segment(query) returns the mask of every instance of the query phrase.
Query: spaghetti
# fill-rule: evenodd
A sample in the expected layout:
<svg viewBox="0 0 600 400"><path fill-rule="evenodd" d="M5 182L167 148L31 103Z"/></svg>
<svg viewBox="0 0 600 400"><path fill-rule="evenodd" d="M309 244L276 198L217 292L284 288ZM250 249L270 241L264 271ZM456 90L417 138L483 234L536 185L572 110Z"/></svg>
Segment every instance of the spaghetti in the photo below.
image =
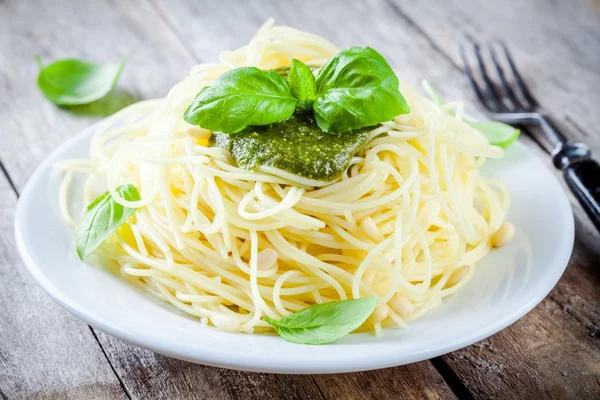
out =
<svg viewBox="0 0 600 400"><path fill-rule="evenodd" d="M443 298L461 289L473 274L477 263L490 249L493 235L503 226L510 197L502 184L481 178L479 170L487 158L502 157L502 149L490 145L486 138L461 121L463 105L457 102L440 107L404 85L400 87L412 111L382 124L370 132L366 145L355 155L342 178L331 184L306 179L268 166L254 172L238 168L227 150L209 145L210 132L183 122L182 114L202 87L209 85L224 72L244 65L272 69L289 66L292 57L317 66L339 51L336 47L318 36L286 27L274 27L269 20L245 48L222 53L218 63L199 65L163 99L138 103L110 118L92 139L89 160L66 160L55 165L66 172L60 193L61 212L72 226L75 222L69 209L70 183L74 173L88 174L82 195L85 205L93 200L98 182L119 204L139 210L96 251L102 263L118 266L122 277L183 311L224 330L250 333L272 329L263 319L264 315L276 319L317 303L375 295L379 296L378 307L361 329L380 331L382 327L401 326L439 305ZM132 182L141 193L141 200L130 202L117 195L116 186Z"/></svg>

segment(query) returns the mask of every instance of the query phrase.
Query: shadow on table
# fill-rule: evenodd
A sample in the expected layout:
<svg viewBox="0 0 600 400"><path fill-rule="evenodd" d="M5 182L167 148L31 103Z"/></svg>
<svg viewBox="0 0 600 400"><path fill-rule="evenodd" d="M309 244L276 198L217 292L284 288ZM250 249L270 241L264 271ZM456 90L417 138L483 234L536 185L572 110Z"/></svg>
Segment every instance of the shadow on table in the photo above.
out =
<svg viewBox="0 0 600 400"><path fill-rule="evenodd" d="M140 98L126 90L122 89L113 89L111 92L101 99L88 104L68 107L61 107L62 109L71 113L74 115L93 117L107 117L132 104L141 100Z"/></svg>

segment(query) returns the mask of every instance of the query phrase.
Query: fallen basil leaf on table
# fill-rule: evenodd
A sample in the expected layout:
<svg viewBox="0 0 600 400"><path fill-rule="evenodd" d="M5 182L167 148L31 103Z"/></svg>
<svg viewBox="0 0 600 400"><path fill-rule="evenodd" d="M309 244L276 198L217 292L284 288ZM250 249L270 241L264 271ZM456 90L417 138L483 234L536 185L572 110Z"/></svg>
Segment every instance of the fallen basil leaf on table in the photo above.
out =
<svg viewBox="0 0 600 400"><path fill-rule="evenodd" d="M495 121L477 121L464 117L463 116L463 121L474 129L482 133L488 140L492 144L502 148L506 148L512 144L520 135L520 130L510 125ZM445 103L438 94L428 82L424 80L423 87L427 93L437 105L441 106ZM450 110L449 113L454 116L454 110Z"/></svg>
<svg viewBox="0 0 600 400"><path fill-rule="evenodd" d="M78 255L81 260L85 259L91 253L112 233L133 214L137 210L135 208L125 207L115 201L112 197L109 191L107 191L91 203L84 212L76 228L74 233L76 249ZM128 201L136 201L140 200L140 196L136 188L131 184L126 184L116 188L117 193L123 198Z"/></svg>
<svg viewBox="0 0 600 400"><path fill-rule="evenodd" d="M35 56L36 60L40 68L40 72L37 80L38 86L46 98L55 104L59 105L70 106L87 104L100 99L108 94L117 82L126 62L124 57L119 64L106 64L90 63L75 59L66 59L58 60L46 66L42 66L41 57Z"/></svg>
<svg viewBox="0 0 600 400"><path fill-rule="evenodd" d="M378 300L376 296L317 304L286 316L278 321L265 316L265 321L274 326L278 335L290 342L302 344L324 344L332 342L352 332L364 323L374 310Z"/></svg>

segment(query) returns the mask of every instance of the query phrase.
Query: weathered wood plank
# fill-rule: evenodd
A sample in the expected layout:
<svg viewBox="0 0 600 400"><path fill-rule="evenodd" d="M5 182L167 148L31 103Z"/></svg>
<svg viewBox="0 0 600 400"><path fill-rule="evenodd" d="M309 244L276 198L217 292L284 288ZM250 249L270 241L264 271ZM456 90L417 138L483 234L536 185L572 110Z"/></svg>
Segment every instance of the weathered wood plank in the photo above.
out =
<svg viewBox="0 0 600 400"><path fill-rule="evenodd" d="M574 247L571 259L568 266L559 282L548 296L559 304L563 310L578 320L587 330L589 336L600 338L600 290L600 274L597 267L600 256L600 235L577 202L570 193L568 188L562 179L560 181L565 191L570 197L575 217L576 230ZM540 158L549 169L553 168L551 160L540 147L535 146L531 138L524 137L520 140L530 144L529 148Z"/></svg>
<svg viewBox="0 0 600 400"><path fill-rule="evenodd" d="M162 0L149 4L141 2L108 4L104 2L38 5L34 14L30 3L0 3L0 84L5 94L0 100L0 119L6 122L2 133L15 139L2 145L0 153L17 186L21 187L35 167L48 153L73 133L88 125L101 114L139 98L160 96L188 71L194 59L207 61L215 58L218 51L243 45L266 18L273 15L278 21L322 34L340 45L369 44L377 48L400 69L405 80L414 85L424 76L449 97L469 98L470 91L461 75L407 19L399 19L393 9L380 2L326 2L307 1L290 7L278 2L245 2L221 1L217 4L179 3L168 4ZM312 381L304 378L242 373L197 366L163 357L135 348L101 333L97 333L117 371L135 398L155 393L172 398L203 394L226 398L242 394L261 394L266 398L296 397L333 398L390 397L401 388L416 386L413 396L450 397L447 388L432 371L429 362L414 366L343 376L317 377ZM107 101L77 110L77 115L50 105L33 89L36 65L27 63L32 54L39 53L50 58L75 55L103 61L117 58L120 52L129 54L129 65L119 87L125 88ZM567 330L568 347L584 355L584 362L594 361L598 351L592 338L571 316L591 324L593 313L581 311L599 304L591 291L599 278L591 273L594 236L583 236L574 257L581 265L572 266L552 294L563 299L562 306L567 307L580 285L587 285L568 313L556 306L552 308L541 306L519 323L529 327L531 315L538 315L531 324L548 329L550 340L543 345L547 352L559 355L562 348L557 341ZM496 351L479 351L473 346L462 353L470 362L445 358L465 381L476 395L484 397L491 393L518 393L519 383L543 394L553 363L540 363L543 369L531 383L526 379L533 365L522 357L531 350L521 331L505 340L505 331L488 340L497 340ZM477 382L478 366L481 361L511 366L506 385L494 385L494 391L481 390L494 371L487 371ZM572 381L563 382L566 395L593 393L576 391L575 384L587 389L588 381ZM574 376L595 373L592 365L583 365ZM344 24L330 23L331 14ZM535 325L550 319L554 325ZM505 360L498 357L498 353L508 354ZM23 109L28 109L27 118L23 118ZM534 360L544 356L534 352ZM436 384L428 386L431 376ZM574 284L564 286L565 279ZM63 25L69 27L69 31L60 29ZM520 350L510 352L511 346Z"/></svg>
<svg viewBox="0 0 600 400"><path fill-rule="evenodd" d="M515 398L538 393L557 398L589 398L598 397L597 368L590 370L590 365L597 366L600 324L600 277L595 260L600 256L600 236L571 195L576 217L576 241L572 259L562 279L542 304L512 327L475 346L455 352L443 358L458 374L468 388L476 395L484 398L510 394ZM502 9L489 3L457 2L441 7L425 2L395 2L395 8L429 36L432 43L456 65L460 65L455 42L467 34L482 41L501 36L508 41L528 82L544 107L560 120L570 139L587 142L598 155L600 148L600 136L587 133L596 126L598 116L592 106L599 96L595 87L600 87L600 78L595 67L600 59L600 32L599 15L589 2L552 3L543 1L521 2L505 2ZM539 148L531 146L551 170L551 162ZM544 340L538 340L530 334L545 331ZM569 320L568 315L572 316L581 326ZM496 346L494 354L490 354L490 346ZM574 352L575 358L564 352ZM549 321L558 325L549 327Z"/></svg>
<svg viewBox="0 0 600 400"><path fill-rule="evenodd" d="M569 315L555 302L550 298L546 298L541 304L512 326L491 337L465 349L457 351L443 357L444 361L454 370L475 398L491 398L518 399L538 397L545 399L585 399L600 398L600 344L598 339L589 336L579 327L579 323Z"/></svg>
<svg viewBox="0 0 600 400"><path fill-rule="evenodd" d="M106 350L113 358L117 372L129 388L132 398L141 399L196 399L200 398L215 399L304 399L325 399L310 376L297 376L249 373L203 366L167 357L148 351L136 348L103 333L98 334Z"/></svg>
<svg viewBox="0 0 600 400"><path fill-rule="evenodd" d="M429 362L416 363L410 366L393 368L378 371L337 375L284 375L243 372L203 366L166 357L144 350L131 351L131 346L100 332L101 341L109 354L118 355L115 359L115 369L127 384L133 398L168 399L174 393L172 388L176 388L178 398L258 399L344 399L381 398L410 399L418 398L445 399L453 397L444 381Z"/></svg>
<svg viewBox="0 0 600 400"><path fill-rule="evenodd" d="M102 398L127 399L124 390L88 326L80 322L53 302L33 280L19 259L13 234L14 211L16 204L16 195L1 172L0 174L0 397L9 399L38 398L52 399L77 398L97 399Z"/></svg>
<svg viewBox="0 0 600 400"><path fill-rule="evenodd" d="M578 0L565 2L546 0L534 0L530 1L508 0L501 3L453 0L444 2L443 6L435 2L388 0L400 16L411 20L419 31L425 34L436 47L456 66L462 65L456 44L467 36L482 43L496 39L505 40L510 47L527 82L544 108L560 121L571 139L584 141L600 154L600 136L597 132L600 121L597 105L600 101L600 75L598 68L600 61L600 9L597 2Z"/></svg>
<svg viewBox="0 0 600 400"><path fill-rule="evenodd" d="M31 26L22 22L32 18L20 4L10 4L11 9L0 22L14 35L20 38L17 43L0 42L1 62L23 63L23 69L10 71L10 75L0 79L12 101L1 104L0 118L10 121L6 131L16 139L8 147L0 148L0 157L4 160L17 188L22 188L33 169L45 156L73 133L100 117L94 113L108 113L134 99L164 95L172 85L185 74L193 62L179 43L175 42L160 18L144 3L115 10L107 3L96 2L85 5L87 18L79 24L74 24L70 32L61 32L59 36L47 39L48 46L30 39L41 37L46 30L55 31L58 16L73 23L84 6L78 4L73 8L62 6L42 10L48 15L44 23ZM394 398L399 385L412 388L404 391L409 395L433 398L451 398L452 394L432 365L427 362L381 372L333 377L324 385L307 376L292 376L246 373L201 366L167 358L135 347L97 331L99 340L129 392L133 398L325 398L360 398L364 384L360 376L376 382L393 372L396 384L376 388L381 397ZM40 53L51 59L75 53L93 59L115 59L119 52L135 55L129 57L128 67L119 85L123 89L107 101L73 111L57 108L46 102L30 85L36 74L34 63L28 64L31 54ZM34 118L24 121L19 111L26 103ZM232 46L216 43L216 48L224 49ZM103 26L102 30L90 30L89 26ZM87 50L97 43L101 44L87 54ZM162 57L167 46L172 53ZM251 27L253 32L259 25L255 22ZM332 391L331 379L338 389ZM152 80L153 76L169 78ZM19 19L19 24L10 22ZM421 382L413 382L418 377Z"/></svg>
<svg viewBox="0 0 600 400"><path fill-rule="evenodd" d="M163 13L170 26L194 53L199 55L199 59L206 61L215 61L220 51L233 49L247 44L258 28L270 17L274 17L276 25L287 25L319 34L342 48L354 45L370 45L382 53L392 66L396 67L402 80L416 86L425 78L440 84L435 86L455 97L469 90L467 84L446 59L440 55L427 39L414 30L411 24L399 18L392 8L381 0L326 1L308 0L289 6L275 0L252 0L242 3L235 0L223 0L218 2L202 3L191 1L171 2L164 0L152 0L158 10Z"/></svg>
<svg viewBox="0 0 600 400"><path fill-rule="evenodd" d="M399 14L394 5L389 8L378 2L359 3L337 2L318 3L309 1L304 2L302 7L282 7L270 2L252 2L253 7L242 9L227 7L231 3L224 1L225 7L210 6L184 3L171 4L158 0L158 5L166 14L180 37L185 37L189 46L197 53L216 58L218 52L212 45L219 42L234 48L246 42L246 37L233 42L222 33L235 29L238 35L242 32L250 37L254 31L252 21L260 22L268 16L274 16L277 22L311 30L328 38L338 45L369 44L381 51L400 71L401 77L410 83L416 84L425 77L448 98L463 98L474 104L475 99L454 58L455 44L444 43L444 48L453 49L442 53L434 40L424 38L411 18ZM557 326L549 333L550 338L544 345L547 353L560 354L566 364L568 358L562 356L561 332L567 331L579 338L586 338L583 342L571 339L567 345L591 356L586 361L574 366L570 378L564 377L560 382L566 395L584 394L591 389L589 382L582 378L596 373L589 363L598 357L598 349L592 336L597 335L600 307L599 278L592 261L597 253L599 236L578 205L573 201L577 221L577 240L573 258L565 275L544 304L556 300L563 309L549 309L542 305L523 321L553 319ZM467 388L479 397L487 397L504 392L517 394L528 390L532 393L545 393L554 386L550 378L556 366L549 362L543 364L544 372L532 373L534 366L523 359L524 349L543 360L545 355L540 355L532 349L526 336L512 335L510 330L494 336L499 343L494 354L480 349L486 342L455 353L460 357L511 366L505 374L509 377L503 386L498 384L487 391L483 388L487 379L494 379L495 370L491 369L480 371L476 363L467 364L460 369L462 378L471 385ZM548 156L526 137L521 140L528 144L547 165L552 170ZM576 117L568 109L558 114L568 127L570 118L595 118L590 116ZM346 29L337 24L327 24L329 15L336 15ZM445 359L453 369L458 370L458 362L451 355ZM600 141L586 140L595 150L600 150ZM217 26L231 14L231 25ZM464 8L477 12L477 7L462 4ZM557 73L552 64L545 64L551 73ZM564 68L569 68L568 60L562 60ZM503 17L507 20L511 14L509 9ZM546 97L540 94L540 100L545 104ZM441 20L428 23L444 25ZM532 85L534 90L545 81L540 81L539 85ZM528 322L521 322L519 326L527 326ZM572 138L582 138L575 133ZM428 3L430 7L442 7ZM505 356L504 360L499 359L500 354ZM560 314L559 319L551 313ZM561 106L570 102L562 101Z"/></svg>
<svg viewBox="0 0 600 400"><path fill-rule="evenodd" d="M455 398L454 394L450 393L447 385L443 378L437 373L430 362L422 362L408 366L340 375L315 375L314 378L326 398L331 400L358 399L444 399Z"/></svg>
<svg viewBox="0 0 600 400"><path fill-rule="evenodd" d="M475 398L527 398L541 395L543 399L584 398L597 398L600 394L599 374L600 344L598 332L600 317L600 294L597 289L600 284L600 275L597 271L600 237L594 227L587 223L585 213L576 206L576 239L574 251L569 265L560 281L543 302L515 324L493 336L474 345L454 352L442 357L444 361L457 375ZM544 161L548 168L552 168L551 161L539 147L535 147L531 139L526 137L520 140L530 144L530 148Z"/></svg>
<svg viewBox="0 0 600 400"><path fill-rule="evenodd" d="M165 96L169 89L184 76L195 62L186 52L148 3L144 1L131 2L87 1L26 2L10 0L0 3L0 115L3 137L7 138L0 147L0 158L17 186L22 187L35 168L50 152L73 135L98 120L138 100ZM89 105L70 108L57 107L45 99L36 86L38 68L32 57L38 53L45 62L67 57L75 57L98 62L117 62L123 54L129 59L116 90L100 101Z"/></svg>
<svg viewBox="0 0 600 400"><path fill-rule="evenodd" d="M190 51L204 60L216 60L220 50L235 48L245 44L255 32L257 26L271 16L276 17L276 23L293 26L320 34L341 47L352 45L372 45L382 52L399 72L401 79L416 86L424 77L451 98L461 99L477 104L467 81L459 71L458 41L467 34L482 40L501 36L505 31L517 59L540 102L565 126L570 138L584 140L600 153L600 135L588 135L599 124L593 107L600 99L600 76L594 67L600 62L600 26L598 13L586 12L591 6L589 2L578 0L576 6L564 3L554 6L544 0L526 3L512 1L501 8L492 3L481 5L475 1L463 1L444 6L431 2L418 2L382 1L306 1L300 6L286 7L275 1L250 1L242 8L237 1L226 0L215 3L182 2L172 3L162 0L152 0L159 11L164 12L169 24ZM553 43L542 50L534 51L546 40ZM332 14L344 24L330 23ZM580 15L586 15L583 26L578 23ZM535 22L535 26L526 25L529 19ZM528 40L518 40L524 34ZM566 90L560 84L569 85ZM514 23L513 18L521 19Z"/></svg>

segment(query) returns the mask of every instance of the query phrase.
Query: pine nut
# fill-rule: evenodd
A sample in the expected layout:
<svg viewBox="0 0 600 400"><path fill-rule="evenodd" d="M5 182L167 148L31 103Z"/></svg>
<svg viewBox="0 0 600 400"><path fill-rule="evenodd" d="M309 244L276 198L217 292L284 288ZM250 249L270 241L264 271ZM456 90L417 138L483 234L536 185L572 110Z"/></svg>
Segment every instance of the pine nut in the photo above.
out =
<svg viewBox="0 0 600 400"><path fill-rule="evenodd" d="M469 270L469 266L465 265L463 265L456 269L449 278L445 286L447 287L451 287L462 281L464 277L465 277Z"/></svg>
<svg viewBox="0 0 600 400"><path fill-rule="evenodd" d="M388 304L393 310L403 318L409 317L414 311L414 307L410 301L405 297L396 293L390 300Z"/></svg>
<svg viewBox="0 0 600 400"><path fill-rule="evenodd" d="M257 258L257 266L259 270L269 270L277 261L278 257L278 253L275 249L271 248L266 248L258 253Z"/></svg>
<svg viewBox="0 0 600 400"><path fill-rule="evenodd" d="M374 325L381 322L387 318L388 314L388 307L384 305L377 308L375 310L367 320L364 325Z"/></svg>
<svg viewBox="0 0 600 400"><path fill-rule="evenodd" d="M366 217L361 220L360 225L364 232L374 241L378 243L385 239L374 222L370 217Z"/></svg>
<svg viewBox="0 0 600 400"><path fill-rule="evenodd" d="M224 331L229 332L235 332L239 330L240 324L238 319L234 317L220 314L210 316L210 320L214 326Z"/></svg>
<svg viewBox="0 0 600 400"><path fill-rule="evenodd" d="M509 242L513 237L515 233L515 227L511 222L507 222L502 224L500 228L493 234L491 238L491 242L492 246L497 248L503 246Z"/></svg>

